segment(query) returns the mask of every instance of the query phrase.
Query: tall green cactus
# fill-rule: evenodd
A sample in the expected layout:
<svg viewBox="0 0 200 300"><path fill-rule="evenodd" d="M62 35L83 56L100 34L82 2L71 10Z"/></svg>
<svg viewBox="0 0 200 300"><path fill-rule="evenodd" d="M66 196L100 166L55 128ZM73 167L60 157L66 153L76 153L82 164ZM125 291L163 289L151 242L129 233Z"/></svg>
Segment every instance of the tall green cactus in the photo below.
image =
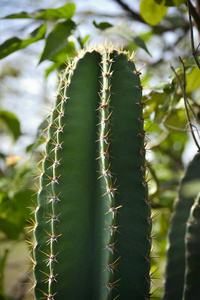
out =
<svg viewBox="0 0 200 300"><path fill-rule="evenodd" d="M103 47L84 51L69 63L65 71L61 74L58 94L51 112L47 119L47 127L45 131L45 148L42 159L38 166L40 170L39 179L38 204L35 212L34 247L33 252L34 256L35 298L52 300L101 299L150 299L150 285L151 279L149 273L150 268L151 228L152 224L150 202L148 198L148 190L145 174L145 132L143 127L144 121L142 116L143 106L139 75L135 68L132 57L127 57L123 51L118 51L112 47Z"/></svg>
<svg viewBox="0 0 200 300"><path fill-rule="evenodd" d="M186 244L186 265L185 276L184 291L184 295L183 300L195 300L200 299L200 271L199 273L200 265L200 193L194 203L191 209L189 218L187 224L185 240Z"/></svg>
<svg viewBox="0 0 200 300"><path fill-rule="evenodd" d="M193 159L188 166L185 174L180 183L179 190L179 196L175 203L174 208L174 212L171 220L168 238L169 236L167 255L167 262L166 271L163 300L177 300L182 299L184 283L185 269L185 242L186 226L188 218L190 214L190 210L194 202L194 199L198 193L199 190L200 176L199 168L200 164L200 153L197 153Z"/></svg>

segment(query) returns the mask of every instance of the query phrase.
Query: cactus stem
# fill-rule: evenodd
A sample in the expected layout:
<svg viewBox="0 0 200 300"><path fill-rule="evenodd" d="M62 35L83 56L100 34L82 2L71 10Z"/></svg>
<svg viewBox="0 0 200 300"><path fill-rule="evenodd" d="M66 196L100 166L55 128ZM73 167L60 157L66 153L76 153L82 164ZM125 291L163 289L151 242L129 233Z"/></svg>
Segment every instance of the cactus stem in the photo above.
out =
<svg viewBox="0 0 200 300"><path fill-rule="evenodd" d="M139 76L134 75L135 65L127 61L123 51L118 52L114 49L101 47L91 55L87 51L77 55L73 64L69 63L65 71L61 74L59 90L54 105L47 118L46 127L43 131L45 146L45 151L39 164L38 210L35 216L39 225L35 231L35 239L37 246L34 252L34 258L37 263L34 272L37 283L35 289L35 298L40 299L54 300L69 297L80 298L116 299L120 296L126 299L128 294L126 288L137 291L138 295L142 293L143 299L150 289L144 278L150 265L144 257L150 250L150 246L147 240L151 242L150 229L153 217L149 216L149 208L143 200L146 196L148 181L140 169L141 164L145 173L144 156L146 149L142 140L146 137L146 131L142 130L144 121L141 108L135 105L135 101L140 103L141 96ZM72 279L77 277L81 270L73 270L76 254L70 262L65 270L63 256L68 257L71 250L88 257L90 261L83 262L81 266L85 274L98 274L86 285L87 289L81 294L73 289L68 276ZM146 247L136 265L138 252L136 248L136 260L132 258L132 253L127 258L125 254L130 247L124 246L131 227L127 219L133 216L138 209L142 212L143 224L136 234L136 240L141 240L138 248ZM69 237L73 230L79 233L81 223L72 221L71 208L76 215L75 219L85 221L83 230L88 229L85 235L79 239ZM135 288L129 278L134 271L135 263L136 269L141 269L142 286L146 290L140 289L140 283L135 282ZM77 141L83 138L85 151L81 151L79 160ZM97 144L91 144L98 141L99 164L94 162L94 152ZM87 123L84 115L79 113L83 109L87 110L93 100ZM89 163L92 168L83 181L83 175ZM132 159L129 160L129 154L133 154L133 158L139 156L137 162L132 164ZM124 175L132 168L134 170L126 180ZM132 184L136 178L137 195L134 194L135 190ZM131 234L131 245L134 249L134 235ZM93 88L91 95L87 88L87 83ZM145 232L142 239L139 235L144 226ZM63 145L63 151L57 152L62 147L62 143L66 140L70 141ZM80 204L84 203L83 212L79 212ZM64 225L65 220L71 224L67 229ZM92 114L96 109L99 120ZM83 161L83 172L78 172ZM81 282L80 291L85 284L85 280ZM83 243L87 243L86 247L78 248ZM82 217L87 210L87 220ZM77 182L80 182L80 188L77 192ZM128 271L128 276L124 270L124 264ZM67 273L68 267L74 275ZM65 209L65 202L71 209ZM91 181L94 189L89 189ZM57 250L60 256L57 263ZM63 273L66 278L63 285ZM100 126L95 130L94 124ZM73 120L73 116L77 116L77 120ZM60 190L63 194L60 200ZM123 200L124 210L121 210ZM101 245L104 239L106 245ZM135 93L134 99L130 96ZM89 52L95 50L91 47ZM80 84L77 89L76 82ZM134 211L135 201L137 205ZM83 60L77 61L84 56ZM100 181L96 182L97 176ZM67 105L65 113L65 102ZM100 287L105 288L101 291ZM79 120L81 125L79 129Z"/></svg>

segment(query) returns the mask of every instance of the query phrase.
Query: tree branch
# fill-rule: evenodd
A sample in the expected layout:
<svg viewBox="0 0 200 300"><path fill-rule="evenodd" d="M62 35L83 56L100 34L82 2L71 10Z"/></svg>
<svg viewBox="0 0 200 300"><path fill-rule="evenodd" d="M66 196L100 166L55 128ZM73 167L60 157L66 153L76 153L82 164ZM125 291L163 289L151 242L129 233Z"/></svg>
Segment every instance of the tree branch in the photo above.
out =
<svg viewBox="0 0 200 300"><path fill-rule="evenodd" d="M143 19L138 13L134 11L126 4L124 2L120 0L113 0L116 2L126 11L127 11L130 16L136 21L138 21L142 23L146 24L146 23Z"/></svg>
<svg viewBox="0 0 200 300"><path fill-rule="evenodd" d="M154 26L149 25L138 13L133 10L125 3L121 0L113 0L117 3L124 9L133 20L140 22L149 26L152 27L153 32L156 34L161 34L165 32L172 31L173 31L178 28L176 27L168 26L164 26L160 25ZM182 24L181 28L185 31L187 31L189 27L188 23L184 23L186 24Z"/></svg>
<svg viewBox="0 0 200 300"><path fill-rule="evenodd" d="M197 66L200 70L200 63L197 56L197 52L198 46L195 50L194 40L193 29L192 19L191 17L192 11L192 7L193 7L190 1L191 0L187 0L188 8L189 17L189 21L191 36L191 40L192 54L196 63ZM200 22L200 17L197 19L199 19L198 21ZM200 28L198 29L199 31L200 33ZM200 27L200 24L199 25Z"/></svg>
<svg viewBox="0 0 200 300"><path fill-rule="evenodd" d="M187 0L188 9L189 11L189 15L193 17L195 21L197 29L200 35L200 16L198 12L199 11L198 6L196 9L193 5L190 0Z"/></svg>

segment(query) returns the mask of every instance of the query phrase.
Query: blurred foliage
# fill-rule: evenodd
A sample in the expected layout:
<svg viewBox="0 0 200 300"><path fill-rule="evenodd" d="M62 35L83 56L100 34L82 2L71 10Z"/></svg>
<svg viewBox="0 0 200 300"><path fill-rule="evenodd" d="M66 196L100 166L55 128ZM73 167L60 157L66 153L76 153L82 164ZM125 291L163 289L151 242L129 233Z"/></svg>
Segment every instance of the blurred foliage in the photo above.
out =
<svg viewBox="0 0 200 300"><path fill-rule="evenodd" d="M23 12L11 14L2 18L8 21L12 19L20 19L29 21L25 27L30 34L23 39L15 36L3 42L0 46L0 60L23 48L32 47L40 40L44 42L42 51L36 55L39 63L48 60L52 64L46 68L44 76L48 79L49 75L55 70L60 71L64 66L67 58L75 55L76 51L95 41L99 37L117 43L120 48L123 43L124 50L137 51L138 69L142 68L143 64L147 62L147 67L142 70L142 83L144 87L144 98L145 108L144 115L147 134L147 148L149 148L149 186L152 202L154 221L153 232L156 240L153 244L152 272L155 278L153 288L155 297L161 300L162 292L162 286L165 263L166 238L174 201L177 195L177 189L179 181L184 169L183 155L189 140L189 131L182 91L175 75L170 68L170 64L177 65L175 69L179 77L183 81L183 67L178 61L178 55L183 59L186 70L186 95L196 117L190 112L195 133L199 139L197 129L200 116L200 72L192 55L190 35L190 30L186 0L145 0L137 1L137 10L134 9L131 0L111 0L121 8L121 15L105 14L98 11L85 10L77 13L75 3L68 3L63 5L59 2L60 6L56 8L37 9L32 12ZM24 148L24 153L15 156L11 151L0 151L0 238L2 242L10 240L16 241L29 239L31 234L28 220L31 211L29 207L34 206L34 192L29 188L34 188L33 174L37 173L34 167L40 158L41 133L45 126L45 120L39 127L36 139ZM0 135L5 136L12 140L13 147L23 133L20 127L20 121L17 116L9 111L0 109ZM1 247L0 262L0 299L10 299L3 285L8 251L6 247ZM8 66L8 68L2 68L1 80L8 76L15 76L16 80L20 80L20 72ZM200 28L197 16L200 10L199 1L192 5L192 16L196 22L196 29ZM21 299L25 296L22 292L18 298L11 294L13 300ZM142 24L144 29L139 31L136 24ZM83 25L87 25L84 34L80 33ZM192 159L192 153L188 160Z"/></svg>

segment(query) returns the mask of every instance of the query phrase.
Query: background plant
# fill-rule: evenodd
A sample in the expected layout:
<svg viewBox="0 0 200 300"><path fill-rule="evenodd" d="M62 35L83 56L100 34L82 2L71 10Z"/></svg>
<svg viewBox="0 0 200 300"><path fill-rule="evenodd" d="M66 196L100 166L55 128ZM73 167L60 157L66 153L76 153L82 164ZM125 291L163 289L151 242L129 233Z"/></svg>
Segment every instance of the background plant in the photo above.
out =
<svg viewBox="0 0 200 300"><path fill-rule="evenodd" d="M155 278L153 287L156 291L154 295L161 299L163 275L165 260L166 236L173 203L176 196L177 185L185 163L192 159L191 147L188 123L186 116L183 95L180 85L170 67L170 62L174 67L181 80L183 79L183 66L179 63L178 56L183 59L186 73L186 95L197 117L193 124L198 125L199 109L199 100L200 72L192 54L198 57L198 52L194 53L197 46L200 26L199 9L199 1L190 1L194 33L194 47L192 47L191 36L187 5L185 0L163 0L133 1L112 0L107 2L117 11L107 13L99 8L93 11L89 10L85 4L84 10L80 8L81 3L77 1L66 6L67 1L51 2L17 2L22 6L14 8L14 3L6 1L1 16L10 15L6 20L2 19L4 38L0 46L1 70L1 92L0 97L1 111L0 116L2 148L1 153L0 204L0 228L2 233L0 291L3 299L9 298L8 293L14 299L22 299L25 294L21 284L17 296L15 284L19 281L26 281L27 275L25 270L18 267L19 272L12 278L12 284L4 286L4 274L8 278L13 266L12 252L15 257L14 250L8 253L7 248L16 248L16 254L23 241L31 235L30 228L25 230L25 226L32 226L27 221L30 210L25 207L35 206L29 200L34 192L29 189L33 185L30 174L35 173L32 167L39 157L32 154L40 155L36 149L38 141L34 142L36 135L36 128L42 121L47 112L41 109L53 93L49 93L50 83L56 90L56 69L61 70L67 56L73 56L75 50L83 48L86 43L104 42L105 37L128 50L137 50L136 58L140 69L146 62L146 67L142 69L142 83L147 104L145 113L146 121L146 127L149 136L150 162L149 185L155 207L154 232L156 239L153 249L154 256L159 258L159 266L157 258L153 259L152 270ZM37 94L28 93L29 78L37 82L35 74L43 76L45 80L41 79L43 87ZM47 10L37 12L41 5ZM38 130L38 139L43 125ZM31 123L33 119L37 121L35 125ZM24 117L29 112L29 119ZM36 70L37 62L41 64ZM29 64L32 59L35 65ZM27 13L19 14L20 10ZM30 265L29 261L22 264ZM21 83L22 89L17 88ZM25 37L28 32L29 36Z"/></svg>

